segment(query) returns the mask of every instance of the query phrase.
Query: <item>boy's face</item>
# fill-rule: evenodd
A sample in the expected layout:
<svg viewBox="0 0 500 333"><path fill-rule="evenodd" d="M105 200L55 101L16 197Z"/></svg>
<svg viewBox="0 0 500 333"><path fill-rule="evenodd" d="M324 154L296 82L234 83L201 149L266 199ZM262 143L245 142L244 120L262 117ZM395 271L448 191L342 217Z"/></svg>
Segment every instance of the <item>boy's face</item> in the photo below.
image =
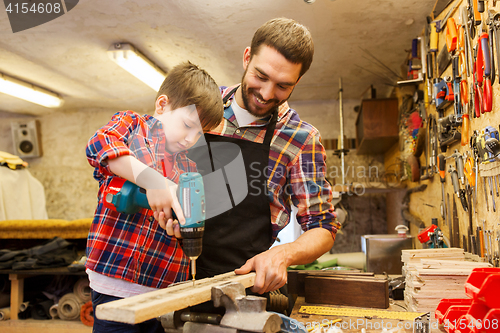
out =
<svg viewBox="0 0 500 333"><path fill-rule="evenodd" d="M173 110L170 110L170 106L168 102L164 105L162 110L156 110L155 115L156 118L161 121L164 131L166 139L166 150L172 154L191 148L198 140L203 133L203 132L195 106L191 105Z"/></svg>

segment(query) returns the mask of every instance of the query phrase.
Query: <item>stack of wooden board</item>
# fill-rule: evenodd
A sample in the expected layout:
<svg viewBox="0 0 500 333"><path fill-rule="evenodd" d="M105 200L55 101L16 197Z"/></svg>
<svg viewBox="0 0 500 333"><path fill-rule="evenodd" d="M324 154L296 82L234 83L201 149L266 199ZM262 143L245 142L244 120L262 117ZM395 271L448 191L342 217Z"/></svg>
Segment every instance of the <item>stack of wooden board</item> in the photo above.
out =
<svg viewBox="0 0 500 333"><path fill-rule="evenodd" d="M453 248L448 248L444 249L402 250L403 272L406 284L404 293L405 297L405 301L408 311L421 312L434 312L440 300L444 298L467 298L464 287L466 281L473 268L480 267L486 267L491 266L489 263L465 261L465 254L463 249Z"/></svg>

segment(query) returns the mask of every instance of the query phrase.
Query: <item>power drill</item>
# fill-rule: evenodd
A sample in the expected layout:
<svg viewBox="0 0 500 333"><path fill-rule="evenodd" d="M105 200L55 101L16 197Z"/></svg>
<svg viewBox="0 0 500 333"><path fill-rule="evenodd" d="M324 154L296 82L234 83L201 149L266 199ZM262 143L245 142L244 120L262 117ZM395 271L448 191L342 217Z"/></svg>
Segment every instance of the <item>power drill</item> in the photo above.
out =
<svg viewBox="0 0 500 333"><path fill-rule="evenodd" d="M191 262L191 272L194 284L196 272L196 259L201 255L202 249L202 239L204 231L205 213L205 197L203 181L201 174L194 172L188 172L180 175L177 192L177 196L181 205L186 222L184 225L179 224L181 234L183 238L183 243L182 247L184 252L189 258ZM118 212L128 214L134 214L138 212L142 209L151 209L148 203L145 189L141 188L133 183L122 178L118 177L114 177L104 192L104 205L105 207ZM173 218L178 219L173 210L172 210Z"/></svg>

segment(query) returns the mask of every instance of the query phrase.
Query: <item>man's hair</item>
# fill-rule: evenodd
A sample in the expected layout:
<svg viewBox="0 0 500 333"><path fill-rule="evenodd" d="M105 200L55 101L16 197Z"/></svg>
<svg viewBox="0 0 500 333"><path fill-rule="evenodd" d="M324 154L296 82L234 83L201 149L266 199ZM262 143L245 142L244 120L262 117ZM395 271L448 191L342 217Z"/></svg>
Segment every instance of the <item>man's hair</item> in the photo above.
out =
<svg viewBox="0 0 500 333"><path fill-rule="evenodd" d="M275 18L262 25L254 34L251 45L250 59L259 52L261 46L265 45L273 48L285 57L289 61L296 64L302 64L301 68L300 77L307 72L313 60L314 48L312 37L309 31L306 27L291 19L285 18Z"/></svg>
<svg viewBox="0 0 500 333"><path fill-rule="evenodd" d="M162 95L166 95L169 99L172 110L191 105L195 105L197 110L202 128L205 132L213 129L219 125L223 117L223 104L220 91L215 81L207 72L191 62L187 61L176 66L169 71L159 90L156 98Z"/></svg>

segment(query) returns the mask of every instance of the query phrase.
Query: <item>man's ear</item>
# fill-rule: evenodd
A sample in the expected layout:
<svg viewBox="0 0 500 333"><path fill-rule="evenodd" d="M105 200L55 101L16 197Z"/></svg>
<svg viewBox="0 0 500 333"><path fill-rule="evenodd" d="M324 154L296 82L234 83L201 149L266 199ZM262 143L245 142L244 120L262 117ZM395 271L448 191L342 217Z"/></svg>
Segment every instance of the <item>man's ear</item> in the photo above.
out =
<svg viewBox="0 0 500 333"><path fill-rule="evenodd" d="M169 101L168 96L164 95L160 95L157 99L155 103L155 113L158 114L162 114L166 111L167 111L171 110L168 107Z"/></svg>
<svg viewBox="0 0 500 333"><path fill-rule="evenodd" d="M250 61L250 53L251 49L250 47L246 47L243 56L243 66L244 70L246 70Z"/></svg>

